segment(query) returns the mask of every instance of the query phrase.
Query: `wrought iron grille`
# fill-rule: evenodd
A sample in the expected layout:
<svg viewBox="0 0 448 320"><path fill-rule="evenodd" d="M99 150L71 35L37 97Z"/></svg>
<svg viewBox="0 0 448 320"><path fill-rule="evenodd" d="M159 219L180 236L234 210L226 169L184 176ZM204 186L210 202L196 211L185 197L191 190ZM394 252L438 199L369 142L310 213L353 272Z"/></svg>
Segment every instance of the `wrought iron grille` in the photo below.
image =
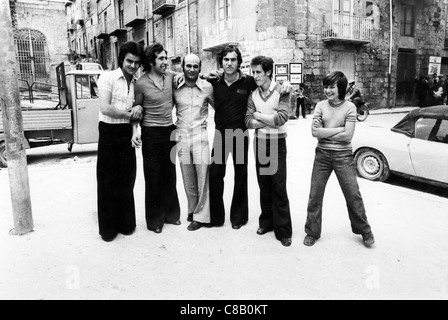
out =
<svg viewBox="0 0 448 320"><path fill-rule="evenodd" d="M22 29L15 31L14 38L15 43L17 60L19 65L19 78L30 82L31 83L35 81L42 82L48 82L49 76L47 69L48 56L47 51L47 44L45 36L40 31L29 29Z"/></svg>

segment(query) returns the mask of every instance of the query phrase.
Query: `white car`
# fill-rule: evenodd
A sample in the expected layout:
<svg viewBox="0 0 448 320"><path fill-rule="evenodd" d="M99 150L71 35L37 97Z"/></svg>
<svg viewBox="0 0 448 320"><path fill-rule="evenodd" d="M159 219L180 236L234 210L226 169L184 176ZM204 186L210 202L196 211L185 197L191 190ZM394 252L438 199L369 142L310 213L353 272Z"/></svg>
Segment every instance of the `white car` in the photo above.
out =
<svg viewBox="0 0 448 320"><path fill-rule="evenodd" d="M448 188L448 106L436 106L432 107L412 110L397 124L392 128L374 127L358 128L354 135L352 143L358 174L363 178L374 181L386 181L392 173L398 174L416 180Z"/></svg>
<svg viewBox="0 0 448 320"><path fill-rule="evenodd" d="M103 67L98 63L92 62L81 62L76 65L76 70L98 70L103 71Z"/></svg>

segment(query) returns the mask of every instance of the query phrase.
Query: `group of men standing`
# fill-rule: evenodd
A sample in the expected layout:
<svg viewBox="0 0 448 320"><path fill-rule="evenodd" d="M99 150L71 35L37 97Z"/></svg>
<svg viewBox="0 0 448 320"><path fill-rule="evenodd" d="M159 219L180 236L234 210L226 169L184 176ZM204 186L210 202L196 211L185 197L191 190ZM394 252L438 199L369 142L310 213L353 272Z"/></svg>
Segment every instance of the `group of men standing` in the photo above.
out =
<svg viewBox="0 0 448 320"><path fill-rule="evenodd" d="M257 234L262 235L272 231L284 247L292 245L292 224L287 188L287 166L286 123L289 119L291 86L289 82L278 84L273 80L274 60L264 56L255 57L251 63L253 76L246 75L240 69L243 56L236 46L227 46L218 55L218 62L223 71L201 76L201 62L198 56L190 54L183 58L181 75L168 70L167 53L161 44L155 43L144 49L136 42L127 42L120 48L118 69L101 74L99 81L100 112L98 158L97 168L99 233L105 242L113 241L118 234L131 235L136 227L135 207L133 191L136 178L136 148L142 148L145 183L145 208L147 229L160 234L165 224L180 225L181 212L176 185L176 160L178 156L188 203L188 230L195 231L203 227L220 227L225 223L224 186L228 158L232 155L234 170L234 187L230 213L231 228L238 230L249 221L248 192L248 173L249 129L255 129L254 142L257 180L259 185L261 214ZM304 244L311 247L320 237L323 193L327 179L333 170L342 178L341 186L347 201L353 232L362 234L365 246L371 246L374 242L357 183L350 142L354 131L355 106L344 99L348 81L341 72L323 82L328 99L313 119L313 135L319 139L318 150L330 154L330 163L322 164L316 154ZM208 140L207 124L209 105L215 109L215 135L211 153ZM135 74L141 66L145 73L137 81ZM177 123L173 122L172 109L176 108ZM342 118L335 117L337 109Z"/></svg>
<svg viewBox="0 0 448 320"><path fill-rule="evenodd" d="M248 222L248 159L249 141L248 128L260 130L256 143L268 156L268 160L275 159L276 164L270 167L265 158L257 158L257 176L261 190L262 206L259 235L275 230L276 237L286 246L291 246L292 228L286 186L286 130L284 125L288 118L287 100L289 102L290 83L285 83L286 93L272 80L274 62L270 58L258 57L259 68L255 78L241 72L242 55L237 47L231 46L224 48L217 58L223 72L205 80L201 74L201 62L198 56L189 53L182 61L183 74L178 74L168 70L167 53L163 46L156 43L144 49L136 42L127 42L120 49L118 69L102 74L99 80L99 92L101 108L99 129L100 133L97 171L99 232L105 242L113 241L118 234L131 235L136 227L135 208L133 192L136 178L136 163L135 148L142 148L145 183L145 206L147 229L161 234L164 224L180 225L180 207L176 186L176 154L179 159L188 203L188 230L194 231L204 227L219 227L225 223L224 182L228 157L232 155L235 173L233 198L230 210L230 219L233 229L239 229ZM215 134L212 152L209 147L207 125L209 104L215 109ZM137 80L134 74L143 66L144 75ZM177 122L173 122L172 111L175 106ZM264 107L268 115L260 112ZM248 111L248 101L253 108Z"/></svg>

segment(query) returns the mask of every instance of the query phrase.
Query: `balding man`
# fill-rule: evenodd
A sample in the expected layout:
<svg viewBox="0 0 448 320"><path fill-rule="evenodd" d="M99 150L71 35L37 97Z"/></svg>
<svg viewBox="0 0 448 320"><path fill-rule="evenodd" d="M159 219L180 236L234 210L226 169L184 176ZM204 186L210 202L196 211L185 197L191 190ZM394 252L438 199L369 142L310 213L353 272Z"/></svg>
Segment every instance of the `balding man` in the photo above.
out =
<svg viewBox="0 0 448 320"><path fill-rule="evenodd" d="M207 129L208 110L209 105L214 106L212 85L207 81L199 79L199 75L201 70L201 62L199 57L193 54L189 54L184 59L182 65L184 75L174 92L174 102L176 107L177 125L178 154L186 193L188 201L188 221L192 223L188 226L188 230L195 231L204 226L209 226L210 222L209 172L210 154Z"/></svg>

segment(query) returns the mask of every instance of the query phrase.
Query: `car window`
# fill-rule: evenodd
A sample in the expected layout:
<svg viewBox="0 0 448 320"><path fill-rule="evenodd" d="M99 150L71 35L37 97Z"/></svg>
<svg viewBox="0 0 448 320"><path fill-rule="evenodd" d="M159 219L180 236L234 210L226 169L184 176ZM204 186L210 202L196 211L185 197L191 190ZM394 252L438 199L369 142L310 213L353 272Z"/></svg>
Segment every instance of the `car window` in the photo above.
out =
<svg viewBox="0 0 448 320"><path fill-rule="evenodd" d="M98 88L95 77L91 76L84 75L82 76L76 76L76 93L77 99L89 99L98 98Z"/></svg>
<svg viewBox="0 0 448 320"><path fill-rule="evenodd" d="M420 118L422 119L417 120L415 128L415 138L423 140L444 143L448 143L448 120L438 119Z"/></svg>

